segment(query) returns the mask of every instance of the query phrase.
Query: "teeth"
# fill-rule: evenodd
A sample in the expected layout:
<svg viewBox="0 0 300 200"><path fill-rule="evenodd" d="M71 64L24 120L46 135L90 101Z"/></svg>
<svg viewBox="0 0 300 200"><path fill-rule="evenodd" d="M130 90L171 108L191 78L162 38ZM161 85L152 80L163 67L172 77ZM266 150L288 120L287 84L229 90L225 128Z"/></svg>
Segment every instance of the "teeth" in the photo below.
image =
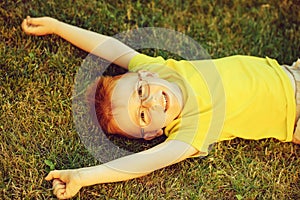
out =
<svg viewBox="0 0 300 200"><path fill-rule="evenodd" d="M167 107L167 101L166 96L163 92L162 98L163 96L163 103L164 111L166 111Z"/></svg>

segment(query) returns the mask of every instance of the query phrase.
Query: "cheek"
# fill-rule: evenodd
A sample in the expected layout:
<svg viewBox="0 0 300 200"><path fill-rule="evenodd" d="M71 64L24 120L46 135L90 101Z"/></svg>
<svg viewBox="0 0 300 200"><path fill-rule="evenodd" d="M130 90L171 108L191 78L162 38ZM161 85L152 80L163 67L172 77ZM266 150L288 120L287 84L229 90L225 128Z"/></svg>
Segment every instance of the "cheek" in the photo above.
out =
<svg viewBox="0 0 300 200"><path fill-rule="evenodd" d="M159 129L164 127L166 123L167 117L166 113L164 113L162 108L157 108L157 110L150 110L151 119L151 123L144 129L148 129L146 130L151 131Z"/></svg>
<svg viewBox="0 0 300 200"><path fill-rule="evenodd" d="M113 109L113 116L115 123L118 127L120 129L124 132L134 137L139 137L140 135L140 129L131 118L128 113L128 107L126 106L118 106Z"/></svg>

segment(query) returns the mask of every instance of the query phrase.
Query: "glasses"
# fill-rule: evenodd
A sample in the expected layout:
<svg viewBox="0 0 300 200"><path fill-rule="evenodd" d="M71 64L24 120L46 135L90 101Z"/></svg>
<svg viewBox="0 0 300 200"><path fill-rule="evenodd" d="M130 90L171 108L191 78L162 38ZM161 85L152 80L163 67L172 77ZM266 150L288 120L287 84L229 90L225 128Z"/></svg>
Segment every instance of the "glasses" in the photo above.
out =
<svg viewBox="0 0 300 200"><path fill-rule="evenodd" d="M142 78L142 75L139 71L138 76L138 83L137 81L136 91L138 95L140 101L140 105L138 111L138 117L139 125L141 128L141 137L144 138L144 134L145 132L143 127L144 127L150 123L149 119L146 119L147 109L148 108L143 107L143 102L149 97L150 91L150 87L148 82Z"/></svg>

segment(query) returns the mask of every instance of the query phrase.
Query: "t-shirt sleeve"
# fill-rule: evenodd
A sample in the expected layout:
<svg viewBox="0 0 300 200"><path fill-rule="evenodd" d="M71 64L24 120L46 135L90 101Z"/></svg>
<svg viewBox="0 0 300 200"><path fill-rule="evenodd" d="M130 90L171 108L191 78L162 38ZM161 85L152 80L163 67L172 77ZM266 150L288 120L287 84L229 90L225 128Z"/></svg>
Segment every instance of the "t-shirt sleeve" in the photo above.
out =
<svg viewBox="0 0 300 200"><path fill-rule="evenodd" d="M139 70L150 70L152 65L164 64L165 62L165 60L161 57L153 57L143 54L138 54L132 58L129 63L128 69L130 70L128 71L133 71L135 72Z"/></svg>

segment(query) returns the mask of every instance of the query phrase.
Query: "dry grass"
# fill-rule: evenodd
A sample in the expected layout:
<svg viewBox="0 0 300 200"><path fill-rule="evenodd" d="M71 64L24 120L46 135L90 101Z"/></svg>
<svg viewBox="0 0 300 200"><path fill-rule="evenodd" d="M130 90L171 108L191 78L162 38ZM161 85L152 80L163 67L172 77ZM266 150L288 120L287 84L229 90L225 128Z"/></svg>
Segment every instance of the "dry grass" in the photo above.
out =
<svg viewBox="0 0 300 200"><path fill-rule="evenodd" d="M150 26L170 28L183 32L198 41L214 58L236 54L243 54L276 58L279 62L289 64L300 56L300 5L299 0L269 1L228 0L224 1L176 1L111 1L104 3L92 0L66 1L51 0L45 1L0 1L0 29L1 33L0 56L0 199L49 199L54 198L50 190L51 185L43 179L51 167L44 162L51 162L57 169L82 167L98 164L81 143L73 125L71 103L72 89L76 72L86 54L56 36L36 37L26 36L21 32L20 25L22 19L28 15L35 16L49 15L69 23L109 35L113 35L122 31L138 27ZM246 141L237 139L232 141L218 144L207 158L199 159L191 159L155 172L146 177L121 183L98 185L82 189L75 199L300 199L299 160L299 146L288 143L281 143L271 139L259 141Z"/></svg>

